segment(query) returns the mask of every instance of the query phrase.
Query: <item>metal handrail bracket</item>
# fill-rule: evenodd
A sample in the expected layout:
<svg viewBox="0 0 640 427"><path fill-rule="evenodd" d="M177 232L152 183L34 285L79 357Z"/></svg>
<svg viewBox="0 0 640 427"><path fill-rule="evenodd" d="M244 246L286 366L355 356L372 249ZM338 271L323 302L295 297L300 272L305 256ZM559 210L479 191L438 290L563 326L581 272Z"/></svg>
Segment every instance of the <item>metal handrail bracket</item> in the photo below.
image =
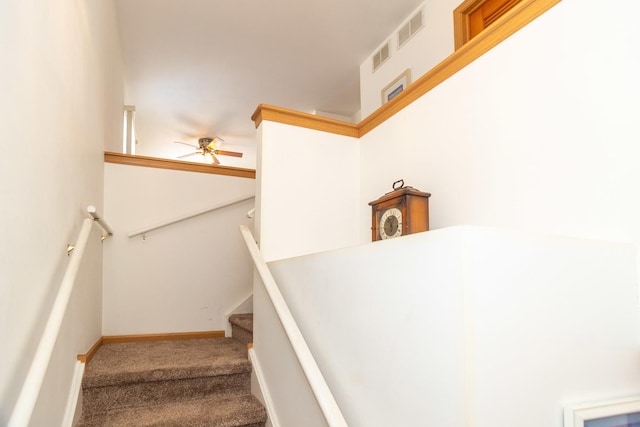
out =
<svg viewBox="0 0 640 427"><path fill-rule="evenodd" d="M113 233L110 228L106 223L99 215L95 207L91 205L87 209L88 213L92 216L93 220L102 228L103 232L101 239L104 241L107 238L113 235Z"/></svg>

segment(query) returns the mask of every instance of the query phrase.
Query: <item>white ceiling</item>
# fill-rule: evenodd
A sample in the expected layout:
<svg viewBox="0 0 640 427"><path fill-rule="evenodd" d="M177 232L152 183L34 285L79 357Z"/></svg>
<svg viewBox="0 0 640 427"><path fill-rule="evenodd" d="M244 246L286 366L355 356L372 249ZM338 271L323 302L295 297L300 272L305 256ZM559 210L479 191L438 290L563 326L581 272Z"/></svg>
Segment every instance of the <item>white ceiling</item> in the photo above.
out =
<svg viewBox="0 0 640 427"><path fill-rule="evenodd" d="M250 117L259 103L264 103L309 112L317 110L350 116L359 111L359 66L423 0L116 0L125 65L128 102L136 106L137 154L171 158L188 152L189 148L172 141L196 142L198 137L218 135L225 140L224 149L246 152L244 159L221 157L222 164L255 168L255 130Z"/></svg>

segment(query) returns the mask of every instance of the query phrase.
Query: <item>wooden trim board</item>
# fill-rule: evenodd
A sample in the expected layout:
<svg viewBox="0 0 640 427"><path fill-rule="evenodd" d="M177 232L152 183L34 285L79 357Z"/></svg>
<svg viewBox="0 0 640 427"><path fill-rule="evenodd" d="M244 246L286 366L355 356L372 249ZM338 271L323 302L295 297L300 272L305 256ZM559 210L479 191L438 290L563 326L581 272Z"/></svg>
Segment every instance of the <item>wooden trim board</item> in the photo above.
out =
<svg viewBox="0 0 640 427"><path fill-rule="evenodd" d="M154 341L177 340L195 339L216 338L225 338L225 331L206 331L204 332L193 332L179 333L157 334L130 335L108 336L103 336L102 339L104 344L114 343L135 342Z"/></svg>
<svg viewBox="0 0 640 427"><path fill-rule="evenodd" d="M256 129L263 120L272 121L331 133L354 137L358 137L358 130L357 125L316 115L264 104L260 104L254 113L251 118L254 122Z"/></svg>
<svg viewBox="0 0 640 427"><path fill-rule="evenodd" d="M456 50L466 43L476 35L478 31L484 29L503 15L522 0L500 0L496 5L495 0L465 0L453 11L454 21L454 45ZM491 14L487 16L483 15L485 11L478 11L486 5L490 5L493 10ZM482 15L476 16L477 12Z"/></svg>
<svg viewBox="0 0 640 427"><path fill-rule="evenodd" d="M104 152L104 161L108 163L157 168L174 170L215 174L255 179L257 172L253 169L240 168L225 166L181 161L169 159L151 157L109 152Z"/></svg>
<svg viewBox="0 0 640 427"><path fill-rule="evenodd" d="M135 342L161 341L172 340L200 339L215 338L225 338L225 331L205 331L203 332L192 332L178 333L156 334L127 335L107 336L101 336L86 354L78 355L77 359L83 363L88 363L93 357L99 348L104 344L118 343Z"/></svg>
<svg viewBox="0 0 640 427"><path fill-rule="evenodd" d="M103 342L103 337L100 337L92 347L91 347L87 353L80 355L77 356L77 360L78 360L83 363L88 363L93 357L99 348L102 346Z"/></svg>

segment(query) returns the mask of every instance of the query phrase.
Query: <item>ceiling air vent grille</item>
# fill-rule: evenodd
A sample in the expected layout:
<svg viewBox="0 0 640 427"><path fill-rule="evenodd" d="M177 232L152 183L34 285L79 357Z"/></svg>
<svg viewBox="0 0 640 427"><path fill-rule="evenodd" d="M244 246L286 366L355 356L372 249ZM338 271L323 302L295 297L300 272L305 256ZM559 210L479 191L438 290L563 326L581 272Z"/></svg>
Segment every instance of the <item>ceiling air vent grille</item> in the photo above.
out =
<svg viewBox="0 0 640 427"><path fill-rule="evenodd" d="M423 11L421 8L406 24L406 25L401 28L398 33L398 46L401 47L414 35L421 29L423 28Z"/></svg>
<svg viewBox="0 0 640 427"><path fill-rule="evenodd" d="M374 52L373 59L373 70L374 72L389 58L390 54L389 46L389 42L386 43L381 47L382 48L375 53Z"/></svg>

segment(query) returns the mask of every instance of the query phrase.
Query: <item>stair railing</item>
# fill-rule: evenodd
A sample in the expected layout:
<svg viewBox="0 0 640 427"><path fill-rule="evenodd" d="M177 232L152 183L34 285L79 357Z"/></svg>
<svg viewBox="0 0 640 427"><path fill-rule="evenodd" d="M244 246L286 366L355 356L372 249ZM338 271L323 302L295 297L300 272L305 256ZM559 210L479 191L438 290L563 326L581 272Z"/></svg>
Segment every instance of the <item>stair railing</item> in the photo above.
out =
<svg viewBox="0 0 640 427"><path fill-rule="evenodd" d="M161 228L180 222L205 214L229 206L254 198L254 194L239 197L216 205L209 208L179 217L174 219L168 220L156 225L147 227L138 231L128 234L128 237L134 237L140 235L145 238L146 233Z"/></svg>
<svg viewBox="0 0 640 427"><path fill-rule="evenodd" d="M113 235L113 234L109 226L105 223L103 219L101 219L94 206L88 206L87 210L88 212L96 223L103 231L101 238L103 241L107 238Z"/></svg>
<svg viewBox="0 0 640 427"><path fill-rule="evenodd" d="M24 427L28 426L44 380L50 361L63 321L68 303L70 299L91 229L93 222L97 223L108 236L112 235L106 223L100 219L94 207L90 205L87 210L93 218L84 219L81 229L74 245L68 245L67 252L70 258L64 275L30 367L8 423L8 427Z"/></svg>
<svg viewBox="0 0 640 427"><path fill-rule="evenodd" d="M312 390L326 421L330 427L348 427L346 421L314 358L271 273L250 230L245 226L241 224L240 229L257 271L264 285L280 321Z"/></svg>

